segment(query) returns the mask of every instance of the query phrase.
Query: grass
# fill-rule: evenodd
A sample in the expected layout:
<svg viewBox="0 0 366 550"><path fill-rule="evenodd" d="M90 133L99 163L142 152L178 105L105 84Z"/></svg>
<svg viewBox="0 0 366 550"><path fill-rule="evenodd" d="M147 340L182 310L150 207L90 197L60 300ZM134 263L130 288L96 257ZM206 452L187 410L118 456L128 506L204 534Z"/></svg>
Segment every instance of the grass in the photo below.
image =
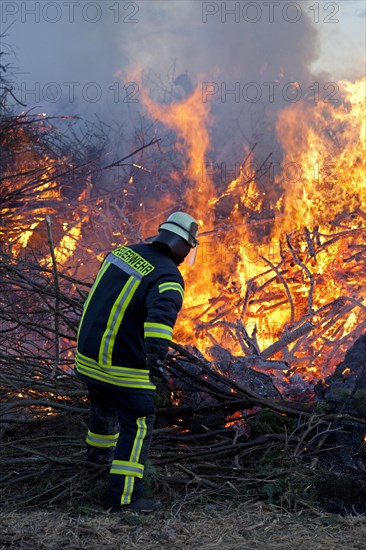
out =
<svg viewBox="0 0 366 550"><path fill-rule="evenodd" d="M164 504L163 510L149 515L139 515L128 512L112 514L97 508L82 514L71 509L62 511L50 508L12 509L3 509L0 519L0 550L113 550L154 549L245 550L259 549L288 550L318 550L365 549L366 518L362 516L348 516L344 517L323 513L317 510L303 510L295 514L274 506L257 502L235 500L202 502L189 498Z"/></svg>

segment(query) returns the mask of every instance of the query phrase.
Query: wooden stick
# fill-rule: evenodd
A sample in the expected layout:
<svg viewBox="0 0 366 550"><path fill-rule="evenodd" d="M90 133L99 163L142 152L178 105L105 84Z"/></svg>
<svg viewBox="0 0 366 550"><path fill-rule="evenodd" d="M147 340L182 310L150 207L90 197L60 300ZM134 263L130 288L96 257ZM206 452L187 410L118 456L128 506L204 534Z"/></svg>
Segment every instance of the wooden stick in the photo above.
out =
<svg viewBox="0 0 366 550"><path fill-rule="evenodd" d="M55 321L55 356L54 365L51 374L51 379L54 379L59 365L60 353L59 319L60 290L56 258L55 257L53 241L51 226L51 219L49 215L46 215L46 220L48 240L52 260L54 280L56 293L55 294L55 309L54 313Z"/></svg>

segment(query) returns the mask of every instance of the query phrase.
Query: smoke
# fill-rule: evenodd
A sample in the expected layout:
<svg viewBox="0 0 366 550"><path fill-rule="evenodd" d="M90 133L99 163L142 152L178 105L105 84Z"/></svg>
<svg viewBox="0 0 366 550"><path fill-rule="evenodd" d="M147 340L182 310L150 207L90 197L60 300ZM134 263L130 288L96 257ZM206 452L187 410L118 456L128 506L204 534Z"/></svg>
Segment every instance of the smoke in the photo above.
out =
<svg viewBox="0 0 366 550"><path fill-rule="evenodd" d="M284 70L289 78L301 79L307 76L308 67L319 56L319 39L316 27L312 23L307 13L297 3L292 3L296 8L291 9L291 3L287 2L287 8L271 6L275 2L265 2L254 7L255 2L204 2L187 1L178 3L162 2L147 2L143 4L144 16L144 24L122 30L124 38L120 45L123 56L133 64L139 64L163 75L167 73L173 62L177 62L177 70L187 70L194 76L201 74L215 75L227 81L238 79L277 79Z"/></svg>
<svg viewBox="0 0 366 550"><path fill-rule="evenodd" d="M91 119L96 113L104 122L122 124L126 133L133 133L140 123L140 113L144 111L139 98L139 84L128 80L129 68L142 68L145 76L143 85L148 86L153 95L173 100L190 92L192 86L202 86L202 101L209 101L215 120L213 135L213 155L216 162L234 163L243 156L243 147L258 143L257 154L263 158L270 152L280 155L274 134L275 113L284 106L305 98L316 101L321 95L324 84L332 78L321 64L321 36L328 22L336 31L341 23L339 9L343 2L249 2L221 1L207 2L189 1L169 2L162 0L128 2L112 1L56 2L3 2L1 15L4 26L8 28L6 40L17 50L17 63L21 70L18 76L17 95L28 107L58 115L75 114Z"/></svg>
<svg viewBox="0 0 366 550"><path fill-rule="evenodd" d="M187 81L202 87L202 101L210 102L215 121L213 133L213 159L215 163L226 162L230 167L228 171L235 172L235 163L243 157L243 145L250 147L258 142L256 151L262 159L270 152L276 155L274 132L274 113L283 106L306 95L315 78L311 71L311 65L318 59L320 52L320 40L318 30L306 11L297 3L251 2L147 2L143 5L143 23L125 28L121 34L120 49L123 58L128 60L131 67L142 67L145 71L145 83L159 93L158 80L178 82L174 78L184 75ZM186 92L186 88L182 84L175 89L177 94ZM327 77L323 73L322 82Z"/></svg>
<svg viewBox="0 0 366 550"><path fill-rule="evenodd" d="M212 134L213 146L213 162L230 164L229 172L235 172L235 163L243 157L243 145L252 146L254 142L259 142L264 155L275 149L273 119L270 115L292 98L294 82L298 82L304 92L314 81L309 67L319 57L320 47L317 29L299 6L284 8L273 3L233 2L145 2L143 6L143 24L125 28L121 34L120 49L123 58L128 59L131 67L142 67L145 71L145 83L159 94L159 80L177 82L182 74L186 77L186 82L202 87L202 100L209 103L215 119L215 126ZM188 90L181 84L172 90L178 95Z"/></svg>

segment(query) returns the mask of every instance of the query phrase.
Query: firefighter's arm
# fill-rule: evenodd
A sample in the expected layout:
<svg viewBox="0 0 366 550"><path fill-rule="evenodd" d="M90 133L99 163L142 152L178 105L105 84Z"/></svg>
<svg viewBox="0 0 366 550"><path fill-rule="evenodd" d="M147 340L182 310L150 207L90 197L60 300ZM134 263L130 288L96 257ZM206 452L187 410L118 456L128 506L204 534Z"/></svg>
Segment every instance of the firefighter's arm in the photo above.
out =
<svg viewBox="0 0 366 550"><path fill-rule="evenodd" d="M151 288L147 296L147 316L144 325L144 331L146 350L146 357L147 365L153 377L165 381L169 378L165 370L165 364L170 342L171 342L174 327L178 313L182 306L184 294L184 289L183 282L172 281L168 279L163 279Z"/></svg>

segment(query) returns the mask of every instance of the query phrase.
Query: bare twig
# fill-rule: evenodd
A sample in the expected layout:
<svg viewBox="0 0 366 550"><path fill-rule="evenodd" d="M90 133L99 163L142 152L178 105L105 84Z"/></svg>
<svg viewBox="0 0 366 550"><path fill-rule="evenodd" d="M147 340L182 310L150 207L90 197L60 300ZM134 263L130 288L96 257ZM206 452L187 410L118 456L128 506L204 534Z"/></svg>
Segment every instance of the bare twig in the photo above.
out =
<svg viewBox="0 0 366 550"><path fill-rule="evenodd" d="M59 320L60 290L58 272L54 249L52 234L51 223L51 219L49 215L46 215L46 219L48 240L52 261L55 286L56 293L55 300L55 357L54 366L51 375L52 380L55 376L59 365L60 346L59 325Z"/></svg>

